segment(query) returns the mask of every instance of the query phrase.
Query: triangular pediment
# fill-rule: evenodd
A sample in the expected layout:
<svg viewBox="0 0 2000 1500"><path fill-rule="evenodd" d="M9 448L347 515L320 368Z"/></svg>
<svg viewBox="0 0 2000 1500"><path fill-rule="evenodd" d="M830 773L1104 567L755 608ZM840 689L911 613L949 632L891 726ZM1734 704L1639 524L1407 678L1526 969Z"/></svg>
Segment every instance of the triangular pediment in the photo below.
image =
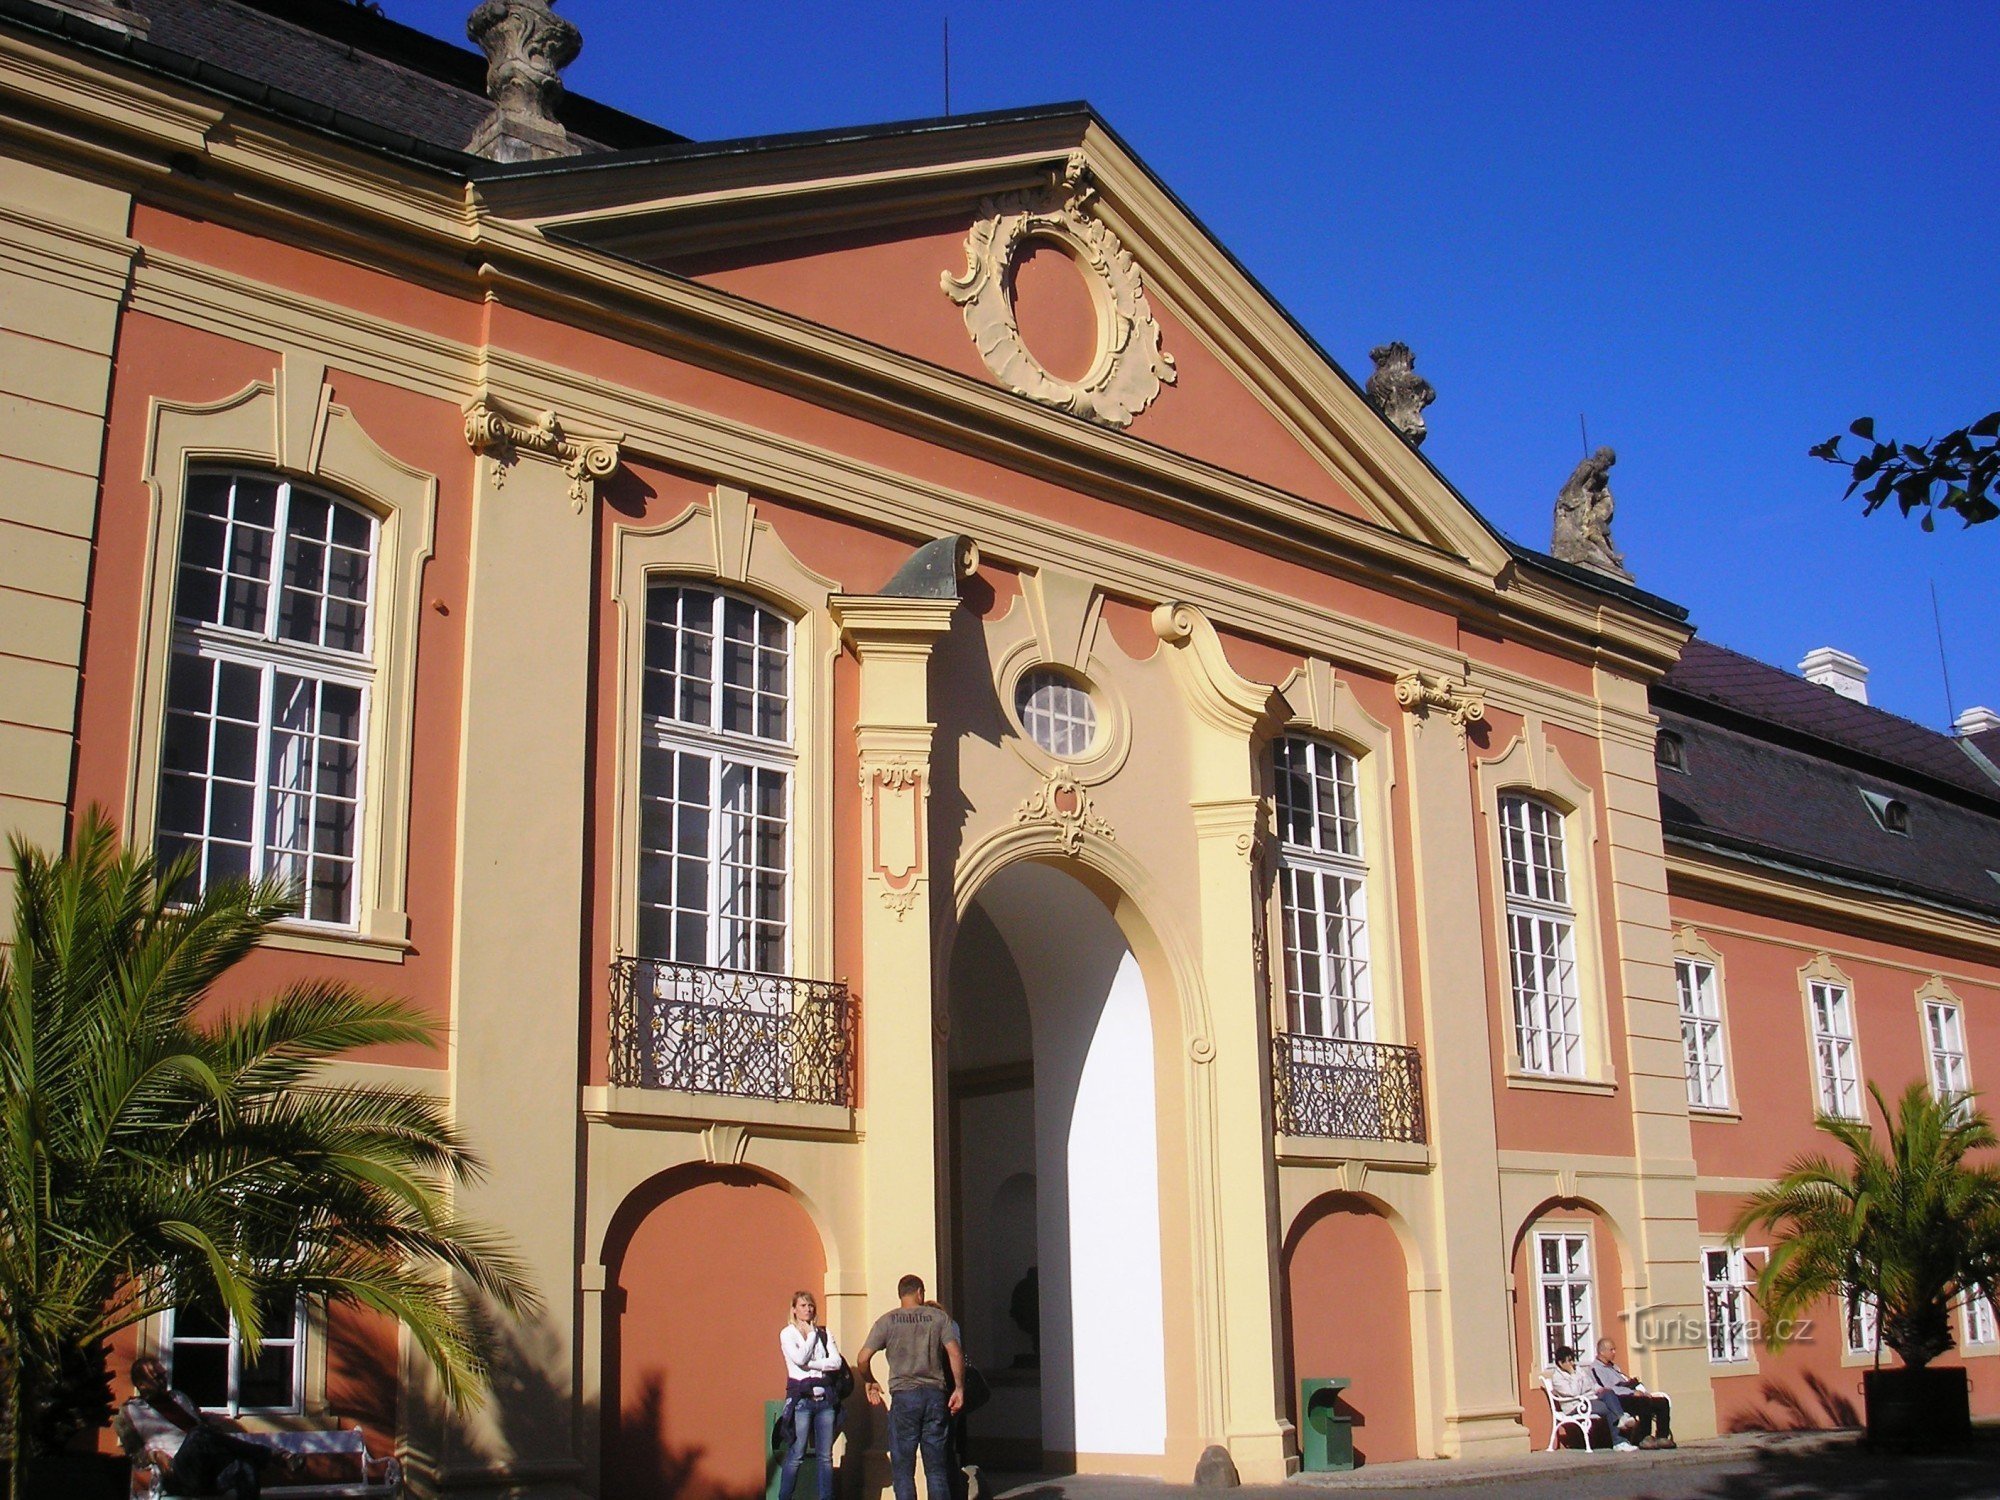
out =
<svg viewBox="0 0 2000 1500"><path fill-rule="evenodd" d="M1085 106L753 142L681 146L594 162L589 169L488 174L479 186L493 213L534 223L543 233L638 261L963 376L1464 560L1491 579L1510 559L1499 537L1384 419L1354 384Z"/></svg>

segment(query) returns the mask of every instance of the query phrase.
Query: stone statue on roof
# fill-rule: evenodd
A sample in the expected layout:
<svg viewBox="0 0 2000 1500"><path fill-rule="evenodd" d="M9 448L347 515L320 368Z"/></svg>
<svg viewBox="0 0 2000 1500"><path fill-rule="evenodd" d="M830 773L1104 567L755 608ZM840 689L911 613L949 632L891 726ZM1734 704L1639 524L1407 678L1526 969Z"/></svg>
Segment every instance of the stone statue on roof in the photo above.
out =
<svg viewBox="0 0 2000 1500"><path fill-rule="evenodd" d="M1603 446L1579 463L1559 492L1555 507L1551 554L1558 559L1600 571L1630 583L1632 576L1623 566L1624 559L1612 543L1610 527L1615 507L1607 476L1616 459L1613 449Z"/></svg>
<svg viewBox="0 0 2000 1500"><path fill-rule="evenodd" d="M1428 431L1422 410L1436 399L1436 391L1429 382L1414 372L1414 353L1406 344L1396 341L1372 349L1369 354L1375 368L1364 386L1367 396L1387 420L1414 445L1421 445Z"/></svg>
<svg viewBox="0 0 2000 1500"><path fill-rule="evenodd" d="M578 154L580 148L572 142L555 112L563 91L560 73L581 51L582 37L575 25L551 11L553 0L482 0L467 21L467 36L488 55L487 93L494 106L465 147L469 153L504 162L544 159Z"/></svg>

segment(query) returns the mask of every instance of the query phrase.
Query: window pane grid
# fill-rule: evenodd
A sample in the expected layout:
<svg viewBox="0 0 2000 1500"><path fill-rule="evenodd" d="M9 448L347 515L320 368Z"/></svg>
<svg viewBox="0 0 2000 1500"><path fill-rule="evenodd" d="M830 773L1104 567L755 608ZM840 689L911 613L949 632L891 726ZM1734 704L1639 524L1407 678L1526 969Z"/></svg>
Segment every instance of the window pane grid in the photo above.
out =
<svg viewBox="0 0 2000 1500"><path fill-rule="evenodd" d="M265 1313L266 1332L256 1357L249 1358L233 1314L219 1320L189 1309L167 1313L163 1353L172 1385L185 1391L204 1410L236 1416L246 1412L293 1413L302 1409L302 1358L305 1323L304 1303L293 1303L288 1319L281 1311Z"/></svg>
<svg viewBox="0 0 2000 1500"><path fill-rule="evenodd" d="M1844 1347L1847 1354L1866 1354L1875 1351L1878 1334L1878 1302L1872 1294L1850 1292L1846 1299L1844 1326Z"/></svg>
<svg viewBox="0 0 2000 1500"><path fill-rule="evenodd" d="M1358 766L1354 757L1325 742L1300 736L1279 738L1274 747L1276 806L1280 841L1288 847L1357 860L1363 857L1359 809Z"/></svg>
<svg viewBox="0 0 2000 1500"><path fill-rule="evenodd" d="M1361 877L1332 870L1287 864L1280 871L1285 970L1293 1030L1303 1034L1366 1041L1374 1037L1365 906L1365 884Z"/></svg>
<svg viewBox="0 0 2000 1500"><path fill-rule="evenodd" d="M1689 1104L1701 1108L1726 1108L1729 1102L1716 975L1714 965L1684 958L1675 963Z"/></svg>
<svg viewBox="0 0 2000 1500"><path fill-rule="evenodd" d="M1543 1364L1554 1365L1556 1349L1565 1346L1583 1352L1593 1348L1593 1300L1589 1235L1581 1232L1538 1233L1535 1237L1537 1286L1539 1295Z"/></svg>
<svg viewBox="0 0 2000 1500"><path fill-rule="evenodd" d="M1964 1327L1964 1342L1970 1345L1991 1345L2000 1341L2000 1328L1996 1328L1995 1310L1991 1301L1981 1292L1971 1291L1962 1298L1962 1308Z"/></svg>
<svg viewBox="0 0 2000 1500"><path fill-rule="evenodd" d="M1819 1103L1822 1114L1843 1118L1859 1118L1859 1091L1849 992L1844 986L1822 981L1811 981L1809 990Z"/></svg>
<svg viewBox="0 0 2000 1500"><path fill-rule="evenodd" d="M169 672L156 843L162 861L192 853L196 864L182 897L223 880L269 878L295 882L304 920L347 926L355 921L373 562L379 524L357 506L263 475L200 472L189 476L175 602L177 628Z"/></svg>
<svg viewBox="0 0 2000 1500"><path fill-rule="evenodd" d="M1750 1358L1747 1295L1749 1280L1742 1250L1729 1248L1712 1248L1703 1251L1705 1299L1710 1362L1716 1363L1744 1362Z"/></svg>
<svg viewBox="0 0 2000 1500"><path fill-rule="evenodd" d="M1017 708L1024 729L1036 744L1052 755L1075 758L1089 754L1097 734L1097 711L1087 688L1057 670L1040 668L1024 673L1016 690Z"/></svg>
<svg viewBox="0 0 2000 1500"><path fill-rule="evenodd" d="M1510 900L1567 907L1568 895L1562 815L1550 805L1525 797L1500 798L1505 892Z"/></svg>
<svg viewBox="0 0 2000 1500"><path fill-rule="evenodd" d="M784 617L731 594L693 586L655 585L649 589L643 682L637 946L639 956L681 963L781 974L790 968L791 625Z"/></svg>
<svg viewBox="0 0 2000 1500"><path fill-rule="evenodd" d="M1946 1002L1927 1001L1925 1007L1926 1030L1932 1089L1938 1098L1963 1096L1968 1088L1969 1073L1962 1029L1962 1015L1958 1006Z"/></svg>
<svg viewBox="0 0 2000 1500"><path fill-rule="evenodd" d="M1532 914L1516 913L1509 916L1518 1051L1524 1071L1574 1077L1582 1072L1583 1057L1580 1011L1575 972L1573 923Z"/></svg>

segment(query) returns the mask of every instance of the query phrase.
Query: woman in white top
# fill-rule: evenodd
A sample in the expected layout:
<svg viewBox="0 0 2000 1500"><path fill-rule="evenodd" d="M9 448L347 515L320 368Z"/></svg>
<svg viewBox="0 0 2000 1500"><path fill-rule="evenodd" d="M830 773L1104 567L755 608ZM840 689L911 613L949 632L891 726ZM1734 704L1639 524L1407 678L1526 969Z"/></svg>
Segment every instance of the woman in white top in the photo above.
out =
<svg viewBox="0 0 2000 1500"><path fill-rule="evenodd" d="M834 1500L832 1446L841 1408L833 1383L844 1362L830 1331L816 1322L816 1300L810 1292L800 1290L791 1301L791 1318L781 1331L780 1341L787 1372L786 1417L791 1435L783 1458L779 1500L791 1500L796 1476L810 1440L816 1461L817 1500Z"/></svg>

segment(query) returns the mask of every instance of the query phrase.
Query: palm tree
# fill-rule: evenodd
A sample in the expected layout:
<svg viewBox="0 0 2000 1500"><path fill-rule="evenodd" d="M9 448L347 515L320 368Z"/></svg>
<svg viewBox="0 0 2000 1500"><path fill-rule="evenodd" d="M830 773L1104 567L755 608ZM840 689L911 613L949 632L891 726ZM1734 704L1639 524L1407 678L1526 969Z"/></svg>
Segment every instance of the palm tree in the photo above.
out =
<svg viewBox="0 0 2000 1500"><path fill-rule="evenodd" d="M249 1351L262 1339L261 1309L305 1296L358 1305L399 1320L436 1370L442 1393L461 1406L479 1398L486 1379L476 1316L484 1306L521 1314L535 1306L518 1261L497 1237L453 1212L451 1189L477 1179L481 1166L435 1099L408 1090L327 1084L323 1065L364 1048L434 1041L435 1027L410 1005L323 981L296 982L260 1005L224 1005L211 999L215 985L294 904L284 886L232 883L193 893L184 863L161 870L147 854L121 850L110 824L94 809L82 819L67 856L49 856L17 840L14 950L0 950L0 1373L5 1373L10 1494L18 1497L35 1413L63 1377L114 1333L179 1304L198 1303L234 1316Z"/></svg>
<svg viewBox="0 0 2000 1500"><path fill-rule="evenodd" d="M1817 1156L1798 1159L1777 1182L1755 1194L1743 1208L1731 1233L1738 1238L1759 1227L1774 1234L1774 1247L1759 1277L1758 1296L1781 1330L1821 1298L1873 1297L1881 1340L1915 1371L1952 1347L1949 1311L1955 1300L1974 1290L1993 1291L2000 1220L2000 1172L1966 1158L1997 1143L1989 1120L1962 1096L1937 1098L1920 1082L1903 1093L1893 1120L1879 1088L1868 1091L1884 1121L1882 1137L1866 1122L1821 1117L1817 1126L1846 1149L1845 1164Z"/></svg>

